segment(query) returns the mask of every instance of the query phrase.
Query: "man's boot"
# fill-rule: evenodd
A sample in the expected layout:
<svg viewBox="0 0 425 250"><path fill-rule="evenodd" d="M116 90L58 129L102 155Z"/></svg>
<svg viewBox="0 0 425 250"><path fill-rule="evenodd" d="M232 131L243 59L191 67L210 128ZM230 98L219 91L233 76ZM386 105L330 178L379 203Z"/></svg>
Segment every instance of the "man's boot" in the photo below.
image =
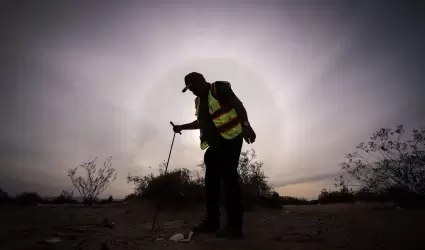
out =
<svg viewBox="0 0 425 250"><path fill-rule="evenodd" d="M202 221L199 224L193 228L194 233L212 233L210 234L216 233L219 228L220 230L220 221L218 220L206 219Z"/></svg>
<svg viewBox="0 0 425 250"><path fill-rule="evenodd" d="M219 238L236 238L234 239L240 238L244 238L244 234L242 228L240 227L235 227L227 226L223 228L222 228L216 232L216 237Z"/></svg>

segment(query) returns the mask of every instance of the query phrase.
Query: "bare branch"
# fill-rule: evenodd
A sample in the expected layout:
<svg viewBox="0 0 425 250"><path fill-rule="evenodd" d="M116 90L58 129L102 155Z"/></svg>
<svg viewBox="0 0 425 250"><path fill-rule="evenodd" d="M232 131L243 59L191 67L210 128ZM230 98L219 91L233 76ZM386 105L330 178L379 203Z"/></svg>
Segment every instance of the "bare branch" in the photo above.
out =
<svg viewBox="0 0 425 250"><path fill-rule="evenodd" d="M374 133L368 143L360 143L356 148L361 150L369 157L366 157L357 152L345 155L346 161L340 164L341 168L346 171L353 178L361 184L361 188L378 191L383 188L389 187L395 184L405 185L418 192L425 193L425 152L417 146L422 145L425 141L425 129L419 130L413 130L413 140L409 140L405 142L401 141L402 136L404 133L403 125L398 125L394 131L387 128L383 128ZM370 158L374 159L372 164Z"/></svg>
<svg viewBox="0 0 425 250"><path fill-rule="evenodd" d="M112 157L107 157L102 167L98 168L95 162L97 158L91 161L82 164L78 167L68 170L68 175L70 178L73 185L84 198L91 201L96 200L101 193L116 179L117 175L116 170L110 166L112 166L111 161ZM80 176L75 178L78 168L81 168L86 174L86 178Z"/></svg>

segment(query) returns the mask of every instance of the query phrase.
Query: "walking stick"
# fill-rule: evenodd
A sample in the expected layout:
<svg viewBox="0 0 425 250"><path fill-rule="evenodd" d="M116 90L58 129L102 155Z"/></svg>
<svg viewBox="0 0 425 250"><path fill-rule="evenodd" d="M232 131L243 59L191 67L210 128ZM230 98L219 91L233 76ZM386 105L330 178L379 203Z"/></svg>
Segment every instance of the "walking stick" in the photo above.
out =
<svg viewBox="0 0 425 250"><path fill-rule="evenodd" d="M152 225L151 232L153 233L157 217L159 208L160 208L161 203L158 203L157 207L156 205L155 213ZM174 133L171 146L170 149L168 158L166 166L164 175L166 175L167 174L168 166L172 150L176 133ZM175 125L170 120L170 124L174 127ZM178 133L181 134L181 132Z"/></svg>
<svg viewBox="0 0 425 250"><path fill-rule="evenodd" d="M167 173L167 171L170 158L172 150L175 137L176 133L174 133L171 146L167 162L165 172L166 175ZM170 121L170 123L174 128L175 124L174 126L173 122ZM178 133L181 135L181 132Z"/></svg>

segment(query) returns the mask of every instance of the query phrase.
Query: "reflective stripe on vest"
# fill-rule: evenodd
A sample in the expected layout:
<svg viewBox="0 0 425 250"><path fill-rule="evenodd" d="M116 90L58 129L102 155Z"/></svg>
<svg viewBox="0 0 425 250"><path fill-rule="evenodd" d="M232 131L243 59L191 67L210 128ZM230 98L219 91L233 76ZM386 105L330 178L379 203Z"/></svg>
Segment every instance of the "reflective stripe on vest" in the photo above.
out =
<svg viewBox="0 0 425 250"><path fill-rule="evenodd" d="M208 100L209 112L215 126L221 135L226 139L231 139L239 135L242 131L242 127L237 117L236 111L232 108L230 106L226 105L221 106L217 99L213 96L210 89L208 96ZM198 120L199 110L199 98L195 98L196 111L196 115ZM201 149L203 150L208 147L207 143L201 141ZM216 93L215 84L213 84L212 88L215 96ZM202 133L201 136L202 139Z"/></svg>

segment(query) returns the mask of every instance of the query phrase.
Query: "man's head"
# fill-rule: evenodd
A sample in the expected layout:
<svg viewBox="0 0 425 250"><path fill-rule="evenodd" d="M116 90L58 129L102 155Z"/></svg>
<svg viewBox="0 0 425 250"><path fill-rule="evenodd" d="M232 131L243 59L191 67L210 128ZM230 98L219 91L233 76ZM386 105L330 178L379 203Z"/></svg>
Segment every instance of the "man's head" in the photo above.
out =
<svg viewBox="0 0 425 250"><path fill-rule="evenodd" d="M201 96L206 93L207 93L209 89L209 85L202 74L196 72L192 72L188 74L187 74L184 79L186 87L182 90L183 93L187 91L189 89L193 94L197 96Z"/></svg>

